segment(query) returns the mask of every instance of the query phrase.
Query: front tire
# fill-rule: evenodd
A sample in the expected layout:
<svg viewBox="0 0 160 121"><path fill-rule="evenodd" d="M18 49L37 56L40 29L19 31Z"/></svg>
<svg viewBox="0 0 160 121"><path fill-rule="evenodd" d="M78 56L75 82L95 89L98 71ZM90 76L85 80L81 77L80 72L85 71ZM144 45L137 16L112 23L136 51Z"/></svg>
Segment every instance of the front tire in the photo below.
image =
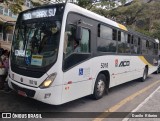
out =
<svg viewBox="0 0 160 121"><path fill-rule="evenodd" d="M104 74L99 74L97 78L95 83L93 97L98 100L98 99L102 98L106 90L106 78Z"/></svg>
<svg viewBox="0 0 160 121"><path fill-rule="evenodd" d="M145 67L142 78L141 79L142 83L143 82L146 80L148 73L148 69Z"/></svg>
<svg viewBox="0 0 160 121"><path fill-rule="evenodd" d="M159 65L156 71L156 74L159 74L160 70L159 72L160 68Z"/></svg>
<svg viewBox="0 0 160 121"><path fill-rule="evenodd" d="M159 72L158 68L156 71L156 74L160 73Z"/></svg>

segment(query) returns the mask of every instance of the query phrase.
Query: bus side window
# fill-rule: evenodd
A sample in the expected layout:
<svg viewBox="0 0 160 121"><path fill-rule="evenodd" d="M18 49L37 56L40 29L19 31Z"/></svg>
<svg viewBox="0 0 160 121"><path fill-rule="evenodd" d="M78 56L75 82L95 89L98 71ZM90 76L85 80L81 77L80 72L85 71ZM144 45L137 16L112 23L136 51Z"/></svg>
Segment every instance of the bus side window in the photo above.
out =
<svg viewBox="0 0 160 121"><path fill-rule="evenodd" d="M98 25L99 28L98 29L99 31L97 32L101 32L98 34L101 36L98 36L97 41L97 50L100 52L114 52L115 54L116 50L116 44L117 34L117 30L111 28L107 26L103 25L99 24L101 25Z"/></svg>
<svg viewBox="0 0 160 121"><path fill-rule="evenodd" d="M137 54L138 54L138 37L136 35L134 38L134 53Z"/></svg>
<svg viewBox="0 0 160 121"><path fill-rule="evenodd" d="M80 52L87 53L89 53L89 45L90 33L88 29L82 28L82 40L80 42Z"/></svg>
<svg viewBox="0 0 160 121"><path fill-rule="evenodd" d="M118 41L121 41L121 31L118 31Z"/></svg>
<svg viewBox="0 0 160 121"><path fill-rule="evenodd" d="M135 54L134 45L134 36L132 34L131 39L131 53L134 54Z"/></svg>
<svg viewBox="0 0 160 121"><path fill-rule="evenodd" d="M149 52L148 53L149 50L149 42L150 41L146 40L146 45L147 55Z"/></svg>
<svg viewBox="0 0 160 121"><path fill-rule="evenodd" d="M152 55L154 55L154 42L152 42Z"/></svg>
<svg viewBox="0 0 160 121"><path fill-rule="evenodd" d="M126 53L130 53L130 47L131 39L131 35L129 33L127 36L127 42L126 49Z"/></svg>
<svg viewBox="0 0 160 121"><path fill-rule="evenodd" d="M128 52L127 47L126 34L126 33L118 31L121 33L118 33L122 35L121 36L119 35L121 38L119 40L121 41L118 41L118 53L128 53L127 50ZM118 36L118 38L119 38L119 37Z"/></svg>
<svg viewBox="0 0 160 121"><path fill-rule="evenodd" d="M155 48L154 49L156 50L154 52L156 56L158 54L158 50L160 50L158 49L159 47L157 43L155 44ZM160 56L159 57L160 57ZM159 58L160 59L160 58Z"/></svg>
<svg viewBox="0 0 160 121"><path fill-rule="evenodd" d="M138 37L138 44L137 48L138 46L137 50L137 54L141 54L141 39L142 38Z"/></svg>
<svg viewBox="0 0 160 121"><path fill-rule="evenodd" d="M147 41L144 39L142 39L142 54L148 54L147 47Z"/></svg>
<svg viewBox="0 0 160 121"><path fill-rule="evenodd" d="M81 32L80 32L82 36L81 35L81 40L76 40L76 26L74 25L67 25L66 30L64 34L64 45L63 47L64 51L63 49L64 57L63 66L63 70L67 70L72 67L73 67L79 63L89 58L91 54L90 53L90 30L85 28L82 28L81 26ZM75 42L77 41L78 43Z"/></svg>
<svg viewBox="0 0 160 121"><path fill-rule="evenodd" d="M117 40L117 30L116 29L112 29L112 40L116 40L115 41Z"/></svg>
<svg viewBox="0 0 160 121"><path fill-rule="evenodd" d="M67 56L73 53L89 53L89 47L90 31L88 29L82 28L82 39L79 41L78 42L75 38L76 27L73 25L68 25L68 29L67 27L68 30L66 30L64 38L64 51L63 51L66 56Z"/></svg>
<svg viewBox="0 0 160 121"><path fill-rule="evenodd" d="M155 54L153 52L153 46L154 48L153 42L150 41L149 44L149 54L151 55Z"/></svg>
<svg viewBox="0 0 160 121"><path fill-rule="evenodd" d="M154 52L153 53L154 53L154 55L157 55L158 54L158 44L157 43L154 43ZM159 56L160 57L160 56ZM160 59L160 58L159 58Z"/></svg>
<svg viewBox="0 0 160 121"><path fill-rule="evenodd" d="M131 53L133 54L137 54L138 52L138 37L136 36L132 36L131 43Z"/></svg>
<svg viewBox="0 0 160 121"><path fill-rule="evenodd" d="M77 41L74 37L73 42L74 40L73 44L74 42L73 48L73 52L76 53L88 53L89 51L89 45L90 33L88 29L84 28L81 29L82 36L81 40Z"/></svg>
<svg viewBox="0 0 160 121"><path fill-rule="evenodd" d="M73 54L74 44L74 40L75 36L76 26L75 25L71 25L71 24L67 26L64 36L64 50L63 51L65 55L65 57L71 54L72 52Z"/></svg>
<svg viewBox="0 0 160 121"><path fill-rule="evenodd" d="M149 41L147 39L146 44L146 48L149 48Z"/></svg>

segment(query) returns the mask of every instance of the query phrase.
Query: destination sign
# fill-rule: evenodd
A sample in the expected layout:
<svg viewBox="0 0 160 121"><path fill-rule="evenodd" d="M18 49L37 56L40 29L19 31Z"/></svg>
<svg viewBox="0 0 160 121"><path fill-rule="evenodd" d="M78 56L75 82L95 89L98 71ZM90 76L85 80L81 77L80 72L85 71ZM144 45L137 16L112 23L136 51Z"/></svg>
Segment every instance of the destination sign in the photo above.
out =
<svg viewBox="0 0 160 121"><path fill-rule="evenodd" d="M56 12L57 9L55 8L52 8L48 9L41 9L33 11L28 12L23 14L23 20L26 20L38 18L48 17L52 17L55 16Z"/></svg>

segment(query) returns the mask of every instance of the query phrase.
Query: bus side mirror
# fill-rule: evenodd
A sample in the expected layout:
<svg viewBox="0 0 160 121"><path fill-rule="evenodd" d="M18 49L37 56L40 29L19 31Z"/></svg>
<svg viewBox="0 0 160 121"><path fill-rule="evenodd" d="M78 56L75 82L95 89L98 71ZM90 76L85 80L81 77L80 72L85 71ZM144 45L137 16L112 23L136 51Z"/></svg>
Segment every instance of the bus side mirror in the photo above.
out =
<svg viewBox="0 0 160 121"><path fill-rule="evenodd" d="M77 26L76 33L76 41L80 41L82 38L82 28L79 26Z"/></svg>

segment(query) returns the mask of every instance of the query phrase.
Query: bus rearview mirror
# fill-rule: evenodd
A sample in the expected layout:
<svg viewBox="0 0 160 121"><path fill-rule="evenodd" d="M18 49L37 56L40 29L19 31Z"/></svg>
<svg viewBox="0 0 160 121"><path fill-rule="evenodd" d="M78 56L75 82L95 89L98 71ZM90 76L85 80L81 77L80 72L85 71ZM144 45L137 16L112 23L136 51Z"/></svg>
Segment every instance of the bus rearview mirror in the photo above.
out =
<svg viewBox="0 0 160 121"><path fill-rule="evenodd" d="M82 38L82 28L79 26L77 26L76 33L76 41L80 41Z"/></svg>

